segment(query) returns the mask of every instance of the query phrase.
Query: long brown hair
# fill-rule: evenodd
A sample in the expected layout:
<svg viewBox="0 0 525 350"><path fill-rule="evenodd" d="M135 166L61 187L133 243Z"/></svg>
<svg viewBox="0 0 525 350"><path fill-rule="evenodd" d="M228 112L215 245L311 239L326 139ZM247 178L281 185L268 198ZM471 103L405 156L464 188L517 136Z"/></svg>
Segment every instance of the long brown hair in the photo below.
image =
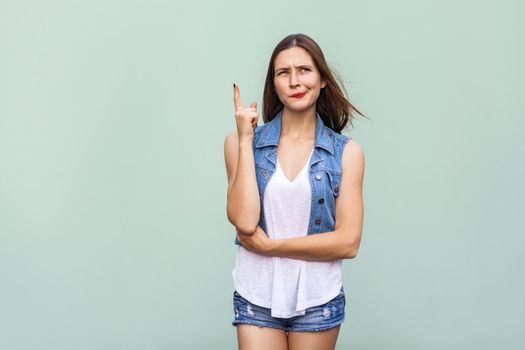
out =
<svg viewBox="0 0 525 350"><path fill-rule="evenodd" d="M327 84L321 91L316 103L316 110L320 115L325 125L339 134L349 122L353 128L352 122L355 112L365 117L356 107L354 107L347 97L346 89L339 76L334 70L330 68L319 45L310 37L301 33L288 35L280 41L275 48L271 56L266 78L263 96L263 120L265 123L271 120L283 106L275 90L274 81L274 65L275 59L281 51L294 47L300 47L306 50L311 56L319 72L321 77Z"/></svg>

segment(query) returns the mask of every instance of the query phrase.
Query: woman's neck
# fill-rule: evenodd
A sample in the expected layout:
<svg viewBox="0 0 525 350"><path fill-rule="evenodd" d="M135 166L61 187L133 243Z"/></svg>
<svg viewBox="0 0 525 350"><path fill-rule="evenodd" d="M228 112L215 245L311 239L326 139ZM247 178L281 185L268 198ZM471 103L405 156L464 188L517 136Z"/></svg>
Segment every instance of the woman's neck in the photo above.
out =
<svg viewBox="0 0 525 350"><path fill-rule="evenodd" d="M283 111L281 123L281 136L285 136L289 137L293 139L301 139L305 138L308 139L315 138L316 120L316 111L314 105L313 108L307 111L295 112L285 108Z"/></svg>

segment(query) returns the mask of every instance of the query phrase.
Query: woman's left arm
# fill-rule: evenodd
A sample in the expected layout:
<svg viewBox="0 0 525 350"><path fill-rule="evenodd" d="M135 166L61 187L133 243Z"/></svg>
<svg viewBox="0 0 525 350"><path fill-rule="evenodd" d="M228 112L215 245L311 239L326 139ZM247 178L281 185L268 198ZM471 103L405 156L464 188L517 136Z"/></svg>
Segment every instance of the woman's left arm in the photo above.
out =
<svg viewBox="0 0 525 350"><path fill-rule="evenodd" d="M342 157L342 169L340 189L335 204L335 230L333 231L286 239L269 239L265 232L258 226L253 235L245 235L238 232L237 236L242 246L251 251L268 256L276 256L306 260L325 261L354 258L357 254L360 245L363 222L363 205L362 192L364 172L364 154L360 146L355 141L351 140L346 143Z"/></svg>

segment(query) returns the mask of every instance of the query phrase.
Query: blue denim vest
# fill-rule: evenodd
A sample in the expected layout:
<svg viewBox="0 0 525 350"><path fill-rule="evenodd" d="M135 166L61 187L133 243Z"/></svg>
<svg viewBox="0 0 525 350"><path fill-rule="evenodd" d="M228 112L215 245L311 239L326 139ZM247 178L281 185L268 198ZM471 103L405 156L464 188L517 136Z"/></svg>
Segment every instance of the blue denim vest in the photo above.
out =
<svg viewBox="0 0 525 350"><path fill-rule="evenodd" d="M331 231L335 230L335 200L339 193L341 174L341 158L344 147L351 137L339 134L324 125L320 115L316 111L316 126L314 150L310 159L309 170L309 178L312 191L310 216L307 235ZM254 131L253 148L257 183L259 192L261 213L260 214L259 226L267 232L264 214L264 191L276 168L277 151L281 130L282 108L271 121L263 125L256 127ZM240 245L239 241L235 238L235 244Z"/></svg>

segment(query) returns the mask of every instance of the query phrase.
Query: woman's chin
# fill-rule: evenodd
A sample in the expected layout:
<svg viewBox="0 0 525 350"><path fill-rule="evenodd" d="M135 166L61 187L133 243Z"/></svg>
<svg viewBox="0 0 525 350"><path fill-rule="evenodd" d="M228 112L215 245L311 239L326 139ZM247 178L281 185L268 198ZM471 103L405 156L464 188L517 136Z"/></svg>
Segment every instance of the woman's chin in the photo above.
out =
<svg viewBox="0 0 525 350"><path fill-rule="evenodd" d="M303 103L290 103L292 104L286 103L288 104L283 104L285 108L291 111L296 113L305 112L309 111L312 107L315 108L315 104L312 104L308 105Z"/></svg>

